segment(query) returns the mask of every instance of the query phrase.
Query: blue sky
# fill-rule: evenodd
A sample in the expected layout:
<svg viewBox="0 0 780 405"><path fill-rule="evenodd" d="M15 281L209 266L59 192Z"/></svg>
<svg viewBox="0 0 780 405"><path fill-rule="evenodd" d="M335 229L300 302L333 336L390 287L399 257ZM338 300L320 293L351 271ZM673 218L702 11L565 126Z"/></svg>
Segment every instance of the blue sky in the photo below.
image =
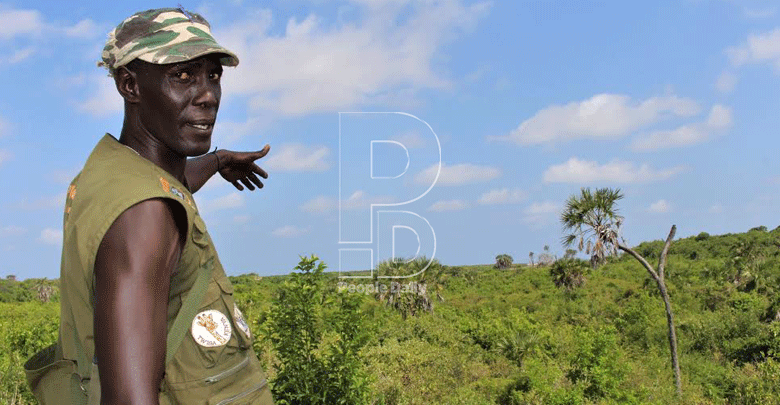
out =
<svg viewBox="0 0 780 405"><path fill-rule="evenodd" d="M218 41L239 55L242 64L224 73L222 101L212 145L237 150L259 149L271 143L271 153L260 163L271 174L263 191L239 192L216 176L195 197L228 273L287 274L303 254L317 253L332 269L358 267L392 254L388 242L396 225L396 256L413 256L420 240L420 254L431 255L435 239L435 257L449 265L490 263L498 253L509 253L520 263L546 246L561 254L559 214L567 197L583 187L620 187L626 196L618 205L626 219L622 233L629 244L664 238L674 223L680 236L741 232L758 225L776 228L780 198L780 162L777 158L780 117L780 4L774 1L698 0L624 2L412 0L182 2L207 17ZM15 274L18 278L59 276L62 210L67 187L102 134L121 131L122 104L110 78L96 64L108 31L135 11L176 4L83 2L11 1L0 4L0 146L0 276Z"/></svg>

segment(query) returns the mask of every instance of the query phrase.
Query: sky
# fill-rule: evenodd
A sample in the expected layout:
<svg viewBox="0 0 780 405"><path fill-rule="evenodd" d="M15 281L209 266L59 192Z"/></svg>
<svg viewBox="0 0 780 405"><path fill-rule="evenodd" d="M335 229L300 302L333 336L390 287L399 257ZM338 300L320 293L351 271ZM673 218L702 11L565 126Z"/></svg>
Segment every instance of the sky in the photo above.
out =
<svg viewBox="0 0 780 405"><path fill-rule="evenodd" d="M257 150L270 143L272 151L258 163L271 175L262 190L240 192L216 175L194 196L228 274L287 275L304 255L316 254L334 271L366 268L389 257L431 256L448 265L489 264L505 252L521 263L548 245L551 252L562 255L560 215L567 198L585 187L619 187L625 196L617 205L625 219L622 231L628 245L665 238L674 223L678 237L743 232L755 226L777 227L780 202L780 140L780 2L761 0L675 0L661 1L283 0L256 2L182 2L183 7L201 13L211 24L215 39L240 57L240 66L224 70L222 100L211 146L235 150ZM81 1L77 3L29 0L0 2L0 127L0 276L59 278L65 190L103 134L120 134L124 107L111 78L96 65L109 31L132 13L176 3Z"/></svg>

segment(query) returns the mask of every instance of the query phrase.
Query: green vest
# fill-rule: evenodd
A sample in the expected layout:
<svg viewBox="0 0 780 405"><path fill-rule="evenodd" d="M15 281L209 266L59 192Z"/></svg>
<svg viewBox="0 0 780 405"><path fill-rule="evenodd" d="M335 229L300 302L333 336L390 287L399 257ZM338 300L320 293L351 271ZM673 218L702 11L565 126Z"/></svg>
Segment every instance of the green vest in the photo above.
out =
<svg viewBox="0 0 780 405"><path fill-rule="evenodd" d="M95 358L93 324L94 264L98 248L106 232L120 214L137 203L152 198L165 198L176 202L186 210L188 227L186 243L182 251L178 267L171 279L168 306L168 334L165 373L160 392L160 404L272 404L270 389L252 347L252 337L247 324L233 299L233 288L226 275L192 196L187 188L167 172L106 134L97 145L68 189L63 224L63 246L60 281L61 305L59 338L57 344L32 357L25 366L33 392L43 404L71 403L76 404L99 403L99 383ZM63 388L70 393L63 395Z"/></svg>

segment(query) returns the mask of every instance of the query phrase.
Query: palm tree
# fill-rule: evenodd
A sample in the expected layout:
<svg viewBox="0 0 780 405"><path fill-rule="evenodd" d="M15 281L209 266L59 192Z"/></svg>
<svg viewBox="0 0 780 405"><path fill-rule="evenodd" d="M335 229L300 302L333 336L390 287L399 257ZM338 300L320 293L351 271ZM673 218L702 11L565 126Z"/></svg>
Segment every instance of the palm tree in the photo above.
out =
<svg viewBox="0 0 780 405"><path fill-rule="evenodd" d="M513 258L510 255L506 254L499 254L501 255L497 255L495 259L496 261L495 267L498 269L505 269L511 266L513 262Z"/></svg>
<svg viewBox="0 0 780 405"><path fill-rule="evenodd" d="M591 264L595 267L605 262L607 255L617 255L619 250L626 252L639 261L655 281L664 302L667 316L668 332L672 365L675 376L675 381L678 395L682 394L680 371L677 350L677 339L674 325L672 308L665 282L664 274L669 248L676 232L676 226L672 225L671 229L661 252L657 269L653 269L646 259L631 248L625 245L625 241L619 235L623 217L619 215L615 203L624 197L619 189L601 188L592 192L587 188L582 188L580 196L572 195L567 201L566 206L561 216L561 221L565 231L569 233L562 240L564 247L577 246L580 251L584 250L591 255Z"/></svg>
<svg viewBox="0 0 780 405"><path fill-rule="evenodd" d="M577 249L591 255L591 262L595 268L604 263L608 255L617 254L619 247L618 232L622 223L623 217L617 214L617 210L614 206L616 201L623 198L619 189L614 190L606 188L597 189L595 193L591 193L590 189L582 189L579 197L571 196L566 203L566 207L561 217L564 229L573 232L564 237L563 242L565 247L574 246L576 241Z"/></svg>
<svg viewBox="0 0 780 405"><path fill-rule="evenodd" d="M550 268L550 275L554 283L557 287L562 288L567 292L571 292L585 284L588 270L588 266L584 260L572 258L565 258L565 259L555 261Z"/></svg>
<svg viewBox="0 0 780 405"><path fill-rule="evenodd" d="M415 316L419 313L424 312L432 313L434 309L434 296L440 301L445 301L441 293L446 283L447 276L441 263L435 259L430 260L425 257L419 257L412 260L396 257L379 263L374 274L374 283L379 282L379 275L384 277L405 276L413 274L418 275L408 278L391 278L389 285L385 285L384 291L377 291L375 295L376 299L385 303L385 305L399 311L404 319L409 315Z"/></svg>
<svg viewBox="0 0 780 405"><path fill-rule="evenodd" d="M534 266L534 262L533 260L534 254L533 252L529 252L529 264L532 268Z"/></svg>

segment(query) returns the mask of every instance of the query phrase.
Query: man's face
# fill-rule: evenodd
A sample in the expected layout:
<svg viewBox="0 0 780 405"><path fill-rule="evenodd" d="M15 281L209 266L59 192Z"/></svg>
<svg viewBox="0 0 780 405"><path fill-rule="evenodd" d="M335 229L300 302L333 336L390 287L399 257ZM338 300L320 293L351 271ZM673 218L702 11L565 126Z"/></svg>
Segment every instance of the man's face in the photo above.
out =
<svg viewBox="0 0 780 405"><path fill-rule="evenodd" d="M138 121L141 127L151 139L165 146L171 152L181 156L195 156L207 153L210 147L212 132L220 102L222 66L219 62L219 56L211 54L186 62L159 65L147 63L137 63L136 76L140 96Z"/></svg>

